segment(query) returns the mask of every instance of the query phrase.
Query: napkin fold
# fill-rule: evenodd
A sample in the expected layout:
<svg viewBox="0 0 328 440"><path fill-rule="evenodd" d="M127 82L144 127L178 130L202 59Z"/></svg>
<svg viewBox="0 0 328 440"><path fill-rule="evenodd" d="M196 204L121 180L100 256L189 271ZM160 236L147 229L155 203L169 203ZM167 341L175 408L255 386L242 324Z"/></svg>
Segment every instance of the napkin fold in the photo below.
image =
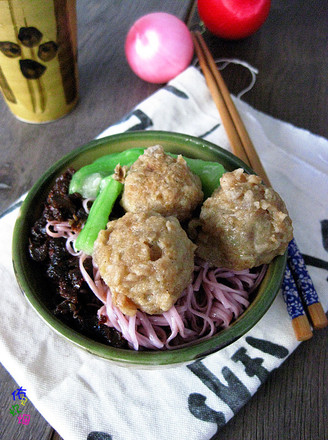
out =
<svg viewBox="0 0 328 440"><path fill-rule="evenodd" d="M299 344L295 338L282 296L278 295L272 306L258 324L235 343L217 353L185 366L153 370L145 370L121 367L96 357L71 344L48 327L35 312L21 293L16 283L11 261L11 240L14 223L19 211L18 204L0 218L0 272L2 287L0 294L1 299L0 360L19 385L26 389L27 396L43 416L65 440L165 440L169 439L192 440L209 440L251 398L273 369L278 368ZM301 251L311 264L308 268L324 308L328 309L327 271L327 248L328 140L263 114L238 99L233 98L248 130L273 186L285 201L294 225L295 237ZM196 68L190 67L160 90L141 103L119 123L105 130L99 137L130 130L164 130L202 137L229 150L230 146L217 110L210 95L203 77Z"/></svg>

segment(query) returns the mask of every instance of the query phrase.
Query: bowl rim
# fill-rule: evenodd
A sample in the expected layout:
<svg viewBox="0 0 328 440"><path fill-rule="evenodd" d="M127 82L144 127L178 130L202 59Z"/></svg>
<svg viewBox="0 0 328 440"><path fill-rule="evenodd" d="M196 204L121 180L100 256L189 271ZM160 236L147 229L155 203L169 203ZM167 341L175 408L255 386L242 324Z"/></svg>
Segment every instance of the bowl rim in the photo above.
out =
<svg viewBox="0 0 328 440"><path fill-rule="evenodd" d="M242 167L248 172L255 172L238 158L228 151L206 140L185 134L154 130L146 131L131 131L108 136L91 141L73 150L54 163L36 182L28 193L20 209L14 228L12 244L12 259L16 279L21 290L33 308L46 323L57 333L69 340L76 345L99 357L125 365L144 366L165 366L187 363L200 359L231 344L248 332L265 314L270 307L278 293L282 281L287 258L287 253L274 259L268 266L267 272L259 288L259 292L249 308L227 328L206 340L198 340L185 347L167 350L141 351L111 347L83 335L56 318L36 294L29 280L29 275L24 263L27 250L22 244L21 236L30 213L30 208L36 196L52 179L54 174L57 178L63 167L67 167L70 162L81 154L97 148L107 143L115 143L132 139L138 142L148 141L155 137L158 144L162 141L190 143L194 147L218 153L228 162L232 162L232 166ZM266 296L261 293L266 288Z"/></svg>

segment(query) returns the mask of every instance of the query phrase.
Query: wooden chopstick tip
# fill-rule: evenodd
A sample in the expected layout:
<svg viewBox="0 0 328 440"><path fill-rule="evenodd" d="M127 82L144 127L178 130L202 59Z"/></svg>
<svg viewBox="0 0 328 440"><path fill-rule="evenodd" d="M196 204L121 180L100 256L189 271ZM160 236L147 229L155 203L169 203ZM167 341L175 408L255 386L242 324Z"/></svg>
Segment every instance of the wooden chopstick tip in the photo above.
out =
<svg viewBox="0 0 328 440"><path fill-rule="evenodd" d="M308 306L308 312L314 328L317 329L322 329L328 326L328 320L321 303L319 302L318 302Z"/></svg>
<svg viewBox="0 0 328 440"><path fill-rule="evenodd" d="M310 339L313 335L309 322L305 314L292 319L292 326L294 330L295 335L298 341L305 341Z"/></svg>

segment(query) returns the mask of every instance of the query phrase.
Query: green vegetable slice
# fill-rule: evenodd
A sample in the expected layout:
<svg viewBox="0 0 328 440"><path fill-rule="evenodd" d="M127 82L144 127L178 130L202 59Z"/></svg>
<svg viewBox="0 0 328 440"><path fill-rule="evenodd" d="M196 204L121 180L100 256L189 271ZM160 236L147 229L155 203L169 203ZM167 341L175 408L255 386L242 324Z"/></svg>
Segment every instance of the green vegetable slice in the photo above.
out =
<svg viewBox="0 0 328 440"><path fill-rule="evenodd" d="M76 172L73 176L70 184L69 191L70 194L77 192L85 198L95 198L99 191L99 186L102 178L113 174L116 166L119 164L122 166L131 166L136 160L145 150L141 148L132 148L119 153L115 153L103 156L99 158L92 163L83 167Z"/></svg>
<svg viewBox="0 0 328 440"><path fill-rule="evenodd" d="M81 250L88 255L92 255L94 243L101 229L106 229L107 222L115 202L122 191L123 187L123 184L117 181L111 176L108 176L103 179L102 185L102 189L95 200L90 210L87 221L76 240L75 244L76 250Z"/></svg>
<svg viewBox="0 0 328 440"><path fill-rule="evenodd" d="M205 199L211 196L214 190L219 187L220 183L220 179L226 171L222 164L216 162L206 161L199 159L194 159L183 156L189 168L194 174L198 175L202 183L202 188L204 195ZM178 156L173 154L167 153L173 157L177 157Z"/></svg>

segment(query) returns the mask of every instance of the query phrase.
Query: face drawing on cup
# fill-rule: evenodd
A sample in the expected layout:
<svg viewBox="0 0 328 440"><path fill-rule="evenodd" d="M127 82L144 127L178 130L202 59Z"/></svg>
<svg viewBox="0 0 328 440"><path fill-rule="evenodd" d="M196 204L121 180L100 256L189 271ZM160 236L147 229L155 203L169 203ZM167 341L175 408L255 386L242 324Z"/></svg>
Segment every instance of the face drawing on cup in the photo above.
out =
<svg viewBox="0 0 328 440"><path fill-rule="evenodd" d="M34 26L19 28L17 39L19 43L8 41L0 41L0 50L7 58L18 59L19 67L21 73L26 80L39 80L45 72L48 67L44 64L52 60L56 57L58 50L58 44L53 41L42 42L43 36L42 32ZM46 104L45 90L39 82L37 84L37 93L32 92L33 88L31 87L30 89L34 96L33 98L35 110L37 105L36 101L38 101L38 106L41 112L45 110ZM9 87L3 87L6 98L12 103L16 103L16 97ZM24 57L24 47L29 53L29 58Z"/></svg>
<svg viewBox="0 0 328 440"><path fill-rule="evenodd" d="M58 46L56 42L50 41L40 44L43 37L42 33L36 27L20 27L18 34L18 38L22 46L29 48L38 47L37 56L40 61L47 62L51 61L56 55L58 50ZM27 79L39 79L44 73L47 67L34 59L28 58L26 59L19 59L20 70L23 76ZM0 51L6 56L10 58L22 58L22 53L21 46L12 42L5 41L0 43Z"/></svg>

